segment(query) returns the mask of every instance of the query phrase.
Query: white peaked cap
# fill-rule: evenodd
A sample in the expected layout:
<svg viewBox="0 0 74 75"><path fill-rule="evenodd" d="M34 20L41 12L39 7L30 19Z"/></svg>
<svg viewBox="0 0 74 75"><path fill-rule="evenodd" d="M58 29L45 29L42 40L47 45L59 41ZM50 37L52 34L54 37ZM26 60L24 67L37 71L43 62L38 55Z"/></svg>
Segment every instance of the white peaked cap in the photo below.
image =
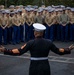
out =
<svg viewBox="0 0 74 75"><path fill-rule="evenodd" d="M33 26L35 31L43 31L47 28L42 24L38 23L34 23Z"/></svg>

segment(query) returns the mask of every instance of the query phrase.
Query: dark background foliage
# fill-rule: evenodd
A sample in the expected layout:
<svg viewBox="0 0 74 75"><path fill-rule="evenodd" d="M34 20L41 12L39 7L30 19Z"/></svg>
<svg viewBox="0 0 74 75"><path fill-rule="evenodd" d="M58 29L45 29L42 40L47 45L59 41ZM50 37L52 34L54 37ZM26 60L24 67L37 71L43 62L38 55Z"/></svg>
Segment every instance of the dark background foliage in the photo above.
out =
<svg viewBox="0 0 74 75"><path fill-rule="evenodd" d="M36 5L40 6L41 4L45 4L45 6L52 5L63 5L67 6L74 7L74 0L0 0L0 5L4 5L8 7L8 6L13 5L25 5L23 6L30 5Z"/></svg>

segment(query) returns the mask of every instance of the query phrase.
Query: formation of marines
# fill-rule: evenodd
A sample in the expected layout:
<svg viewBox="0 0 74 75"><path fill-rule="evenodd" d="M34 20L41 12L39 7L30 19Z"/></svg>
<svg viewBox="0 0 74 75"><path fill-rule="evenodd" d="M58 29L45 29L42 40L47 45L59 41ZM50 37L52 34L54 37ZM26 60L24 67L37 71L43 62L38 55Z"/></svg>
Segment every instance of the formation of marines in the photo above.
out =
<svg viewBox="0 0 74 75"><path fill-rule="evenodd" d="M68 7L62 6L64 5L54 6L55 5L44 7L46 6L40 6L42 7L27 5L29 6L18 5L20 6L13 6L15 5L8 6L10 7L6 9L5 10L4 5L0 5L0 44L15 44L13 45L18 44L21 42L26 42L32 39L34 39L34 33L33 35L34 30L33 29L33 24L36 23L40 23L46 26L45 35L44 33L44 38L49 39L52 41L56 41L54 40L61 41L74 41L74 8Z"/></svg>

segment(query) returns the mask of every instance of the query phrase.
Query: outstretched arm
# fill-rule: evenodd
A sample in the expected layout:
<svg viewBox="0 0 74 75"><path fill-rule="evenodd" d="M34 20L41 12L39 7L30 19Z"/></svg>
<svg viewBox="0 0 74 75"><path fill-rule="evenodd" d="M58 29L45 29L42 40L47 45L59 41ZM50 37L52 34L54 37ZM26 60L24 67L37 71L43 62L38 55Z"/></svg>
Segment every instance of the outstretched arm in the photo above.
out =
<svg viewBox="0 0 74 75"><path fill-rule="evenodd" d="M74 49L74 45L72 45L66 48L57 48L53 43L51 49L54 53L61 55L68 54L69 54L72 52L70 51Z"/></svg>
<svg viewBox="0 0 74 75"><path fill-rule="evenodd" d="M63 53L64 52L72 52L70 51L74 49L73 43L72 45L71 45L67 48L59 48L59 51Z"/></svg>
<svg viewBox="0 0 74 75"><path fill-rule="evenodd" d="M20 51L18 50L23 50L24 52L22 54L27 51L25 50L24 50L26 45L27 44L23 45L20 49L7 49L1 45L0 48L0 52L3 52L4 54L11 55L21 55Z"/></svg>

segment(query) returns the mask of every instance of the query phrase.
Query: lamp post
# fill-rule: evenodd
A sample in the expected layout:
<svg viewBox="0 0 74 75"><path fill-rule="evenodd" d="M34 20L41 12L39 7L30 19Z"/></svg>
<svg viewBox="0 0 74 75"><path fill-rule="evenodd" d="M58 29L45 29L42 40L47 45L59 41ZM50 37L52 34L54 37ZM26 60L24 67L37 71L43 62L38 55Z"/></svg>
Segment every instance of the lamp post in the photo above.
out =
<svg viewBox="0 0 74 75"><path fill-rule="evenodd" d="M45 3L44 0L42 0L41 5L43 7L45 7Z"/></svg>
<svg viewBox="0 0 74 75"><path fill-rule="evenodd" d="M44 5L44 1L42 0L42 5Z"/></svg>
<svg viewBox="0 0 74 75"><path fill-rule="evenodd" d="M5 0L5 8L7 8L7 0Z"/></svg>

